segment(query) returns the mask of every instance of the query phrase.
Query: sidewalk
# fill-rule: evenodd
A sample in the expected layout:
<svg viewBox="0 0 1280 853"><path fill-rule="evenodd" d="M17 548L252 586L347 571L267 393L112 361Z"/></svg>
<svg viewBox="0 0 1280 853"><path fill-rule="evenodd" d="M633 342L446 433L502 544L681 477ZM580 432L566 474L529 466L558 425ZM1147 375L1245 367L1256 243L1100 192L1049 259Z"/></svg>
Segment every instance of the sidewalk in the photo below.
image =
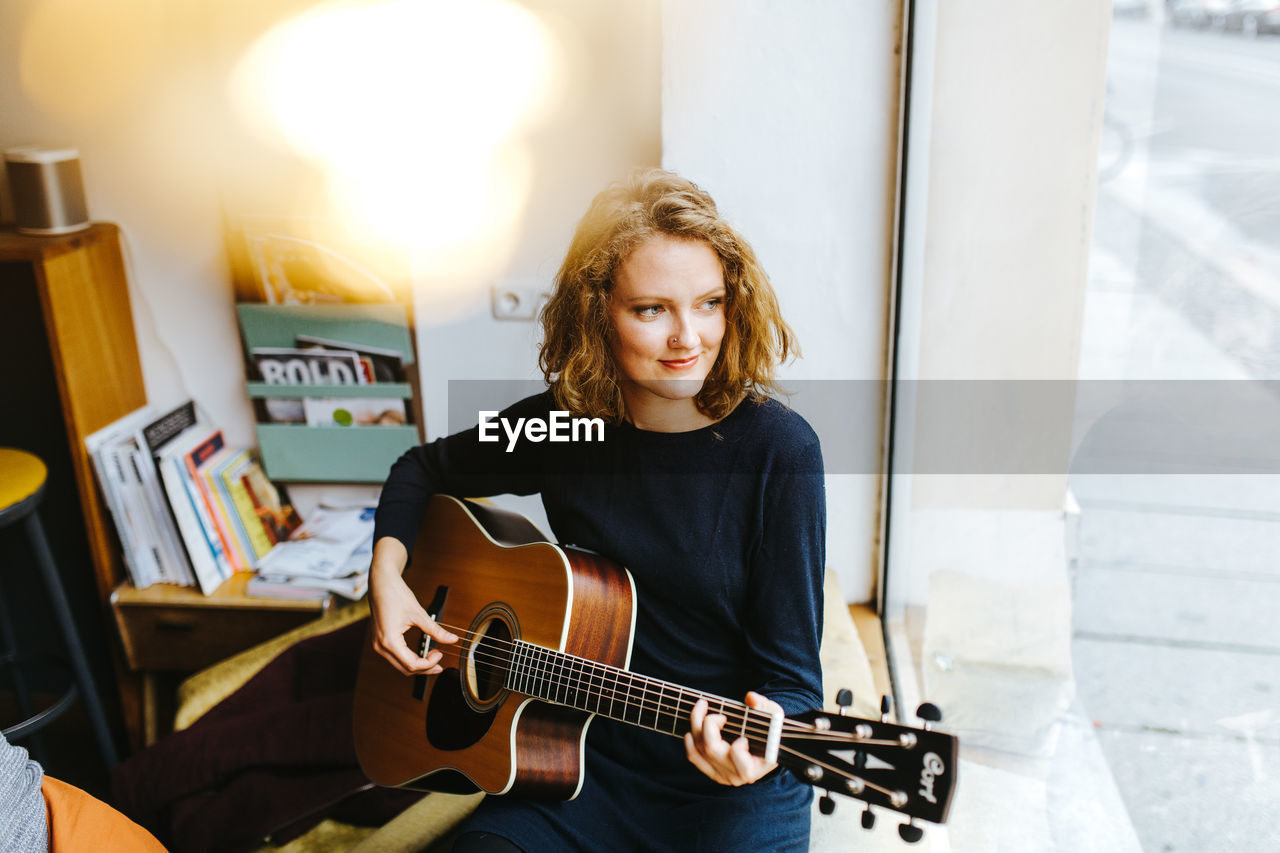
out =
<svg viewBox="0 0 1280 853"><path fill-rule="evenodd" d="M1144 851L1259 851L1280 849L1280 619L1280 477L1184 477L1131 475L1073 477L1070 485L1081 509L1074 579L1074 662L1078 703L1094 730ZM1271 266L1245 254L1220 251L1227 228L1205 223L1203 208L1162 193L1159 205L1123 186L1100 194L1081 358L1081 378L1212 378L1226 381L1277 376L1277 295ZM1204 234L1215 233L1217 255L1206 256ZM1143 208L1163 212L1158 222L1143 221Z"/></svg>

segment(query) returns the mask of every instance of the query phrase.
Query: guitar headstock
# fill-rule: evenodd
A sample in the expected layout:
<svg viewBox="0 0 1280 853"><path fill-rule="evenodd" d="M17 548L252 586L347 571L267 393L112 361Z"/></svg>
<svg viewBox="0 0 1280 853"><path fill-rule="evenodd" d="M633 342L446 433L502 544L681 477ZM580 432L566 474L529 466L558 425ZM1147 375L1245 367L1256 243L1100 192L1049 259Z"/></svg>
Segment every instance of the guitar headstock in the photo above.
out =
<svg viewBox="0 0 1280 853"><path fill-rule="evenodd" d="M884 698L881 720L864 719L830 711L812 711L786 718L778 761L804 782L832 793L853 797L870 804L863 816L863 827L870 828L876 818L869 806L879 806L918 819L938 824L945 823L956 783L958 739L930 727L942 717L936 706L926 702L916 710L923 723L919 729L888 722L888 698ZM919 841L923 831L911 821L899 827L899 834L908 842ZM836 803L825 793L820 804L822 813L831 814Z"/></svg>

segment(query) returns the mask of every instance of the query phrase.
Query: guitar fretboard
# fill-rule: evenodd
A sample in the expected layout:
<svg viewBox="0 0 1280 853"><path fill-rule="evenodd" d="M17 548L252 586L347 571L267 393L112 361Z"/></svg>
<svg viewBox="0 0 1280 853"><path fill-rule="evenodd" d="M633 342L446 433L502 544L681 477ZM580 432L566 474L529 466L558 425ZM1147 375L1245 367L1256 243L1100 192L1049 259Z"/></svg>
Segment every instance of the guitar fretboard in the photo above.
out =
<svg viewBox="0 0 1280 853"><path fill-rule="evenodd" d="M756 753L763 751L772 717L767 712L748 708L742 703L683 687L662 680L515 640L505 685L510 690L549 702L574 708L680 738L690 729L689 716L698 699L707 699L710 713L722 714L727 719L721 733L728 741L745 734Z"/></svg>

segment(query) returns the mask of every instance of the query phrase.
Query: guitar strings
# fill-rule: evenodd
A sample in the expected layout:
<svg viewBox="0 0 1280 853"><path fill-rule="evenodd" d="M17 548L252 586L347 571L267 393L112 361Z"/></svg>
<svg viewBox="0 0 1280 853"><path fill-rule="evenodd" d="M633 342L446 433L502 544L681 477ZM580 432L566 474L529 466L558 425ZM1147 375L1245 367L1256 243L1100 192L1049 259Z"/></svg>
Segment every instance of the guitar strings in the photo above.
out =
<svg viewBox="0 0 1280 853"><path fill-rule="evenodd" d="M883 794L888 798L892 798L892 792L887 788L870 781L863 776L858 776L842 768L836 767L781 744L780 751L785 751L792 754L848 780L860 779L865 786ZM890 808L896 808L889 802L886 806Z"/></svg>
<svg viewBox="0 0 1280 853"><path fill-rule="evenodd" d="M766 712L676 685L657 684L656 689L650 679L625 671L615 674L607 670L586 671L574 666L575 661L529 659L523 662L485 654L478 649L473 659L490 670L512 674L515 692L589 711L594 698L596 712L673 736L681 736L680 726L689 724L688 716L699 698L708 699L708 714L719 714L726 718L721 730L756 736L761 742L768 737L770 716ZM545 696L536 688L541 685L552 687L551 695ZM520 689L520 679L532 679L529 689ZM661 726L663 714L672 720L671 728ZM765 717L765 723L758 722L752 713ZM644 722L652 714L652 724ZM635 719L627 712L635 710ZM621 706L620 714L614 706Z"/></svg>
<svg viewBox="0 0 1280 853"><path fill-rule="evenodd" d="M491 645L508 647L514 650L524 649L567 659L568 664L562 664L553 659L528 661L514 665L518 675L558 679L574 684L565 688L588 696L608 699L612 703L618 701L640 705L641 714L651 712L657 714L663 712L682 718L691 709L698 699L689 700L684 694L691 693L721 704L720 714L726 717L725 731L735 728L744 734L748 732L762 736L768 735L769 724L744 726L742 715L754 712L768 719L770 715L758 709L752 709L739 702L681 686L522 641L508 641L490 638ZM817 730L813 724L784 719L783 729L793 731L793 737L847 743L848 735ZM612 680L611 693L597 691L591 683L592 674L572 668L575 661L595 669ZM488 665L497 671L508 672L513 669L502 655L483 655L484 646L477 646L474 660L486 656ZM630 690L620 699L618 692L623 674L631 679L633 688L636 681L641 681L642 695L639 700L629 699ZM897 746L896 741L876 741L858 737L859 744ZM462 637L479 637L479 633L442 625ZM680 694L673 704L664 704L663 695L669 689ZM650 693L656 684L658 699L651 701ZM547 663L559 673L548 670ZM718 713L709 706L708 713Z"/></svg>
<svg viewBox="0 0 1280 853"><path fill-rule="evenodd" d="M522 641L512 641L489 637L488 645L511 652L511 659L487 650L485 645L475 645L472 659L498 672L513 673L517 678L528 677L557 680L566 691L609 702L611 717L614 703L622 701L624 708L639 706L636 725L678 736L675 731L667 732L656 727L659 713L666 713L676 718L677 725L691 711L698 698L706 698L709 704L708 713L718 713L727 719L721 730L767 737L770 727L768 722L760 723L753 720L752 713L771 719L767 712L751 708L739 702L688 688ZM813 725L783 718L782 728L803 739L848 742L848 735L817 730ZM483 636L476 632L438 623L463 639L475 639ZM550 655L549 659L514 660L521 650ZM855 738L856 742L869 745L897 746L896 742ZM654 713L654 728L639 722L646 713ZM640 683L641 695L637 700L630 690ZM623 674L632 682L631 688L621 687ZM679 693L667 702L664 693ZM591 679L599 679L602 690L598 690ZM718 712L712 707L714 703L721 705ZM696 694L691 701L686 693Z"/></svg>
<svg viewBox="0 0 1280 853"><path fill-rule="evenodd" d="M699 697L709 701L708 713L718 713L727 719L721 730L766 738L769 731L768 721L762 725L752 720L752 712L769 720L771 715L738 702L665 682L646 676L522 641L511 641L488 637L488 643L495 649L504 649L512 653L510 658L487 649L484 645L476 645L471 659L497 672L513 673L517 679L530 677L561 686L584 697L600 699L597 709L606 701L610 703L610 717L615 703L637 709L636 725L676 736L680 733L657 727L658 715L666 712L677 726L684 722ZM481 634L442 623L437 623L463 638L477 639ZM548 659L528 658L522 661L514 659L522 652L549 655ZM654 714L654 726L645 725L640 721L649 713ZM805 725L783 720L784 727L812 728ZM546 701L558 701L551 698L516 690ZM623 676L631 681L630 689L622 685ZM637 685L641 691L639 698L632 692ZM600 690L596 689L593 678L598 679ZM666 692L672 694L670 702L665 699ZM696 694L693 700L688 699L688 693ZM718 712L713 708L717 703L721 706ZM631 722L623 713L622 719Z"/></svg>
<svg viewBox="0 0 1280 853"><path fill-rule="evenodd" d="M675 731L668 732L657 727L658 715L664 712L673 717L677 725L685 720L698 698L706 698L709 704L708 713L718 713L727 719L722 731L736 730L740 733L768 737L771 715L758 709L752 709L742 703L610 666L605 664L521 641L511 641L489 638L490 645L511 650L512 659L486 650L484 645L476 645L472 660L484 657L488 665L497 671L514 672L518 677L548 678L578 695L610 701L610 713L615 702L622 702L625 708L639 706L636 725L678 736ZM475 638L480 634L440 623L444 627L463 637ZM548 655L548 659L528 658L522 661L514 659L522 651ZM646 713L654 713L654 727L646 726L639 722ZM751 719L752 712L765 718L763 725ZM638 683L642 693L637 699L631 691ZM631 681L631 688L621 686L623 675ZM597 690L592 678L598 678L601 687L609 690ZM668 702L665 693L680 694ZM791 723L801 728L812 728L805 724ZM721 706L718 712L712 707L716 703ZM690 701L689 692L697 697Z"/></svg>
<svg viewBox="0 0 1280 853"><path fill-rule="evenodd" d="M688 722L687 717L697 699L690 701L687 696L673 697L674 704L653 700L648 687L642 687L643 696L636 698L628 691L624 696L616 690L612 693L596 690L590 683L591 675L580 676L570 669L567 677L551 672L544 668L537 670L507 667L505 657L483 659L477 649L476 662L492 671L539 678L550 683L549 679L561 679L557 684L566 690L565 701L512 688L513 692L574 707L580 707L567 701L569 691L588 697L601 697L610 703L609 713L602 711L598 702L596 712L612 717L614 702L622 702L624 707L639 708L635 721L629 720L624 713L620 718L639 727L678 737L682 734L657 727L658 713L667 713L677 725ZM855 747L882 746L898 748L902 746L900 741L860 737L854 733L818 730L813 724L783 719L783 731L789 741L803 740L844 744ZM718 713L727 719L720 729L726 735L736 732L745 735L756 735L761 742L768 737L769 723L761 725L743 717L743 713L764 715L768 718L767 713L729 700L722 700L742 708L736 715L727 709L708 708L708 714ZM699 693L690 689L658 681L663 687L670 686L674 691ZM648 713L654 713L654 725L646 725L642 721ZM541 647L525 644L531 650L548 651ZM707 694L699 698L717 699L722 698ZM591 687L570 686L569 681L576 685L587 684ZM647 680L648 676L635 676ZM635 674L623 670L629 676ZM556 668L565 669L553 663ZM615 679L615 685L621 684Z"/></svg>

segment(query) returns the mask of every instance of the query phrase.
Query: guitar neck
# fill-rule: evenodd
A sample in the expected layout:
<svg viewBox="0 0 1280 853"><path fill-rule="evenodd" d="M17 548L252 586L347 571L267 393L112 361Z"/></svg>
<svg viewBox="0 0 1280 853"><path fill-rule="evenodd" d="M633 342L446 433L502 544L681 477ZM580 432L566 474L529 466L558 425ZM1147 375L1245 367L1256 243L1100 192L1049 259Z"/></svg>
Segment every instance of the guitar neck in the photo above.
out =
<svg viewBox="0 0 1280 853"><path fill-rule="evenodd" d="M742 735L747 737L754 753L767 754L770 731L778 731L769 712L749 708L742 703L654 678L516 640L506 680L507 689L549 702L573 708L674 737L683 737L690 729L690 713L699 699L707 700L709 713L720 714L727 718L721 732L728 741Z"/></svg>

